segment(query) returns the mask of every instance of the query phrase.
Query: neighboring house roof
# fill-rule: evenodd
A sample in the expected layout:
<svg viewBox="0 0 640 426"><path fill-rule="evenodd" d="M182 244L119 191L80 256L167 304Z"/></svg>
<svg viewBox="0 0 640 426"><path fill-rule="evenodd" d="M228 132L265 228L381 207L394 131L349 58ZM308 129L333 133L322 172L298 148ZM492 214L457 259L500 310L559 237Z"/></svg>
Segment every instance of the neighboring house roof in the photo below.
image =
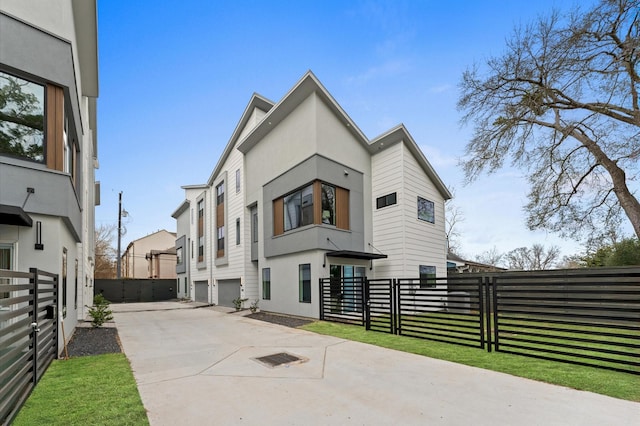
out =
<svg viewBox="0 0 640 426"><path fill-rule="evenodd" d="M400 142L405 142L407 146L425 172L429 177L445 200L453 198L451 194L428 161L403 124L397 126L385 133L370 141L368 139L312 72L308 71L296 85L275 105L267 113L259 123L255 126L238 146L238 150L245 154L249 151L306 99L313 93L317 94L348 129L352 134L368 151L372 155ZM237 136L244 126L239 126L225 151L226 155L230 152ZM227 156L222 157L214 171L210 183L217 174ZM246 124L245 115L250 114L249 106L242 117Z"/></svg>
<svg viewBox="0 0 640 426"><path fill-rule="evenodd" d="M252 115L256 107L257 108L265 112L269 112L275 104L266 98L254 92L237 125L233 133L217 163L213 170L207 184L212 185L214 180L221 170L226 160L232 151L237 141Z"/></svg>
<svg viewBox="0 0 640 426"><path fill-rule="evenodd" d="M134 243L144 239L146 239L152 236L163 232L166 233L173 235L175 237L178 235L174 232L171 232L163 229L152 233L145 236L132 241L128 244L127 248L128 248L134 244Z"/></svg>
<svg viewBox="0 0 640 426"><path fill-rule="evenodd" d="M447 263L452 263L454 268L463 267L465 266L470 267L475 267L475 268L487 271L491 270L496 271L504 271L508 269L492 265L486 264L478 262L466 260L462 258L454 253L448 251L447 256Z"/></svg>

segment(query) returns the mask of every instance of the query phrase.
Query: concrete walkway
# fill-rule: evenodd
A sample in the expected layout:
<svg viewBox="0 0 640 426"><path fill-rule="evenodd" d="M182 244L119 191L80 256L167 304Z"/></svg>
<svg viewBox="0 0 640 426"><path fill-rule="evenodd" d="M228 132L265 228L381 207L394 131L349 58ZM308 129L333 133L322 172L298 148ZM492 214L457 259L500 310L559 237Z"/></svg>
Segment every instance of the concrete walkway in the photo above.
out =
<svg viewBox="0 0 640 426"><path fill-rule="evenodd" d="M233 425L240 424L291 425L543 425L638 425L640 421L640 404L538 382L498 373L257 321L238 315L220 312L208 307L197 309L179 309L180 302L162 302L153 310L134 309L116 310L115 318L123 348L131 363L143 403L152 425ZM283 352L299 357L303 362L271 368L259 362L255 358Z"/></svg>

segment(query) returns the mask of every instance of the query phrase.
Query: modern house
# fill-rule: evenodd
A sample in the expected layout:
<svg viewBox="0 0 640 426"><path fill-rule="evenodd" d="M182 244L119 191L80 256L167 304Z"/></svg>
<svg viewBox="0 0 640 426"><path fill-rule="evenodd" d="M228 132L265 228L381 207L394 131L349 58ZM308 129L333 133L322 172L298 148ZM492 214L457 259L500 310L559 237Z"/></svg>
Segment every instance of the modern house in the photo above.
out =
<svg viewBox="0 0 640 426"><path fill-rule="evenodd" d="M452 196L405 127L400 125L371 140L367 138L310 70L279 102L275 103L257 94L253 95L206 184L185 186L185 200L172 215L177 220L178 296L230 307L236 298L258 301L262 310L319 318L319 279L356 277L383 278L409 277L414 278L447 277L444 202Z"/></svg>
<svg viewBox="0 0 640 426"><path fill-rule="evenodd" d="M149 278L164 279L176 279L176 253L175 248L176 234L165 230L160 230L156 232L135 240L129 243L122 257L122 278L132 278L145 279Z"/></svg>
<svg viewBox="0 0 640 426"><path fill-rule="evenodd" d="M57 321L64 322L67 340L71 336L78 320L86 317L86 305L91 305L93 296L94 256L94 207L100 198L96 190L97 147L96 100L98 93L97 16L95 1L85 0L1 0L0 5L0 268L24 272L37 268L59 276ZM12 292L4 292L0 297L11 297ZM57 347L62 348L62 333Z"/></svg>

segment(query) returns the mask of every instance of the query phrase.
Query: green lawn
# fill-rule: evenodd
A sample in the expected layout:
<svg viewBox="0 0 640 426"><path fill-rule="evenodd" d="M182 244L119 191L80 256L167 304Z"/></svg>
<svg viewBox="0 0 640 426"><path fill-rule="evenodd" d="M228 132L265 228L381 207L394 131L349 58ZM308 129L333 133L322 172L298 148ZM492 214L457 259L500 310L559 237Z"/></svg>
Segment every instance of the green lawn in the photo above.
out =
<svg viewBox="0 0 640 426"><path fill-rule="evenodd" d="M128 360L124 354L107 354L103 355L74 358L67 360L54 360L41 379L14 421L13 425L85 425L89 424L102 425L149 425Z"/></svg>
<svg viewBox="0 0 640 426"><path fill-rule="evenodd" d="M531 379L610 396L617 398L640 402L640 375L616 372L590 367L586 367L496 352L490 353L485 350L457 345L371 331L366 331L365 327L318 321L301 327L303 329L317 333L324 334L435 358L510 374Z"/></svg>

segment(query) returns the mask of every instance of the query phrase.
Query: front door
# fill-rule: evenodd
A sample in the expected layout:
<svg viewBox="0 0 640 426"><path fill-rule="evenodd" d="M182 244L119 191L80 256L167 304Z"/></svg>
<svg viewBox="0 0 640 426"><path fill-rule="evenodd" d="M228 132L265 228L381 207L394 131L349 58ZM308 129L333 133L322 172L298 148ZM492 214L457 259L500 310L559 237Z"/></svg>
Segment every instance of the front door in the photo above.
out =
<svg viewBox="0 0 640 426"><path fill-rule="evenodd" d="M364 280L366 276L366 269L364 266L344 265L330 265L330 293L335 311L342 312L359 312L362 301Z"/></svg>

